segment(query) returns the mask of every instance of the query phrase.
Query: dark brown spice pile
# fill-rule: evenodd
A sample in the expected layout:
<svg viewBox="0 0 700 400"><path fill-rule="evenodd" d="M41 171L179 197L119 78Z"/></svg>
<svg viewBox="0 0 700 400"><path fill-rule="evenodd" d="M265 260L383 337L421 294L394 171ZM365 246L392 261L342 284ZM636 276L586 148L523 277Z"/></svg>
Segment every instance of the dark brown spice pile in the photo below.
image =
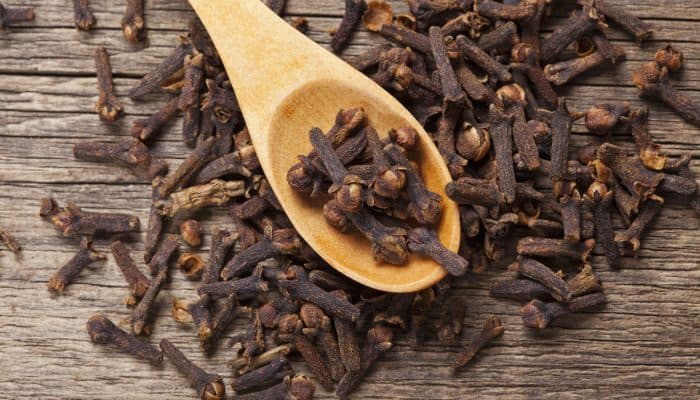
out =
<svg viewBox="0 0 700 400"><path fill-rule="evenodd" d="M542 330L564 315L592 309L607 302L590 257L597 243L611 266L639 250L643 233L670 195L685 199L698 210L697 184L687 167L691 156L669 157L650 136L646 108L623 102L597 105L585 113L569 112L565 99L558 97L555 88L604 63L621 63L625 51L606 40L607 25L624 29L640 43L656 29L606 0L581 0L569 19L541 40L539 27L552 6L548 0L497 1L487 0L407 0L411 13L392 17L391 8L379 1L346 0L347 13L330 43L335 52L343 48L360 21L396 45L381 44L349 62L396 96L414 115L434 139L454 179L445 189L450 198L460 204L462 243L458 257L444 264L453 275L483 272L489 263L512 257L508 238L516 238L517 259L508 267L517 275L492 288L491 296L521 300L523 324ZM310 399L316 383L344 398L356 389L371 366L391 347L396 335L405 334L412 347L419 348L433 330L442 344L459 344L466 308L459 298L449 296L451 277L420 293L390 294L367 289L337 274L306 245L290 224L262 173L232 89L213 44L199 22L193 21L171 54L128 93L134 100L159 89L174 94L154 116L134 122L131 139L116 143L80 143L73 148L76 159L115 164L152 183L152 203L145 240L147 275L118 240L110 248L129 288L132 333L120 329L104 316L95 315L86 324L92 342L112 345L156 365L166 356L188 379L200 399L224 399L223 377L201 370L166 339L159 348L134 337L148 334L153 323L151 310L175 260L189 279L200 279L196 302L172 301L173 318L192 327L204 353L212 352L240 307L249 312L248 330L231 337L233 389L240 399L279 398ZM401 262L407 249L429 252L436 242L428 230L414 229L408 233L374 222L376 210L396 218L412 218L423 224L433 223L440 198L415 188L421 176L402 151L415 145L415 132L397 127L383 143L365 120L363 109L340 110L334 128L326 134L314 128L310 136L317 152L304 156L290 172L290 185L315 195L330 190L334 197L323 208L330 223L342 229L349 224L374 231L372 247L383 260ZM90 263L107 258L92 248L92 236L115 237L140 231L141 224L135 216L84 211L69 202L62 208L52 199L43 200L40 215L81 246L74 257L48 280L50 289L61 293ZM683 67L683 53L669 45L633 74L641 95L657 97L689 122L699 125L700 111L695 103L672 86L670 76ZM211 251L206 260L184 251L176 235L163 235L170 221L178 221L183 243L199 247L202 233L194 210L227 206L233 223L212 231ZM182 139L192 151L175 170L153 155L148 146L161 132L166 122L183 113ZM99 94L96 111L105 122L118 119L124 108L113 92L109 54L99 47L95 55ZM633 155L610 143L572 147L572 122L583 118L588 132L605 138L615 129L629 131L640 152ZM505 329L499 319L493 316L450 366L456 371ZM145 45L143 1L129 0L122 24L126 39ZM0 8L0 27L34 18L33 10ZM77 27L89 30L95 22L86 1L74 0ZM292 372L297 355L306 363L314 379ZM9 234L0 230L0 237L12 251L20 250ZM615 233L611 221L616 211L627 227ZM430 310L441 310L435 329L428 329ZM284 10L284 1L266 1L278 14ZM572 44L578 54L569 60L560 59Z"/></svg>

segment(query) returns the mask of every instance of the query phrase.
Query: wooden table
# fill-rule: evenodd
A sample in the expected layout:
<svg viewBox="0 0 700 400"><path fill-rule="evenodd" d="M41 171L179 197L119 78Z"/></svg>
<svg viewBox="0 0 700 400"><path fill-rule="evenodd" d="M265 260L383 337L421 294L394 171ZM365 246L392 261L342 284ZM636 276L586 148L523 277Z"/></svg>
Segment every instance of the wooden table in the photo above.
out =
<svg viewBox="0 0 700 400"><path fill-rule="evenodd" d="M151 367L107 347L90 344L84 324L93 313L102 312L117 322L130 314L122 303L126 293L124 280L112 259L85 273L60 296L50 295L45 286L51 273L70 258L77 247L74 241L59 237L53 228L38 217L39 199L50 195L63 202L69 198L85 208L137 214L145 225L150 200L148 186L123 170L74 160L71 146L80 141L101 139L111 141L126 135L134 119L151 114L165 101L162 94L150 95L146 101L133 103L125 96L130 87L173 48L177 36L183 33L193 13L184 0L151 0L147 5L150 47L144 50L133 49L123 39L119 27L124 1L91 0L99 25L91 34L74 30L72 5L66 0L3 0L9 6L34 5L37 13L36 22L0 33L0 225L15 233L24 248L19 261L6 251L0 260L0 398L189 399L195 394L167 361L162 368ZM459 348L446 348L431 339L421 351L411 350L401 338L381 361L354 398L512 398L627 398L658 397L681 399L700 397L700 296L700 220L678 200L671 199L646 235L638 259L625 258L619 270L612 270L598 255L594 259L610 302L603 311L561 321L540 334L521 327L518 304L489 298L487 288L510 273L494 266L487 273L462 279L453 292L469 301L463 341L475 334L487 315L501 315L507 331L455 378L449 377L447 365ZM560 92L568 97L571 110L585 110L596 102L624 99L642 105L631 83L631 70L651 58L656 49L672 41L686 52L686 70L671 79L688 94L699 100L700 64L700 12L692 0L623 0L615 2L663 28L641 50L618 29L610 29L610 37L627 51L627 61L617 67L596 70ZM222 374L230 384L230 372L223 364L232 355L223 347L209 360L198 351L193 331L178 326L170 316L169 297L192 298L194 285L177 272L159 300L163 304L151 342L167 337L208 370ZM654 138L675 156L685 150L693 153L692 170L700 178L699 132L662 105L651 101L651 130ZM113 126L101 123L93 110L96 97L93 54L95 46L105 46L111 54L117 92L128 114ZM327 46L331 38L327 31L339 23L343 0L289 0L287 16L309 16L310 37ZM186 153L180 140L179 123L174 123L156 144L154 152L176 166ZM377 38L364 30L358 33L344 56L359 53ZM230 224L222 210L213 210L207 220L207 231L215 224ZM553 23L563 23L568 11L558 11L545 28L550 31ZM246 320L242 314L228 333L240 332ZM621 133L613 139L632 150L631 140ZM135 259L142 259L142 241L132 243ZM403 1L393 0L396 12L407 9ZM109 241L97 241L98 249L108 252ZM577 135L576 144L591 140L589 136ZM333 395L319 391L318 398L329 398ZM208 251L209 235L201 252Z"/></svg>

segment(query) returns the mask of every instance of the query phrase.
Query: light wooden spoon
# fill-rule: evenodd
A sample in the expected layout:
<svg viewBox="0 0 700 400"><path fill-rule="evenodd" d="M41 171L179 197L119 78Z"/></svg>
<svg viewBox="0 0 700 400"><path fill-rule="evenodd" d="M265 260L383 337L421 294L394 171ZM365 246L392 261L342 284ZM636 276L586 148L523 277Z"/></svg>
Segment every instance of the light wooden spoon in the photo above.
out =
<svg viewBox="0 0 700 400"><path fill-rule="evenodd" d="M442 195L444 204L442 217L437 228L440 241L449 249L457 251L460 239L460 224L457 206L444 195L444 187L452 179L437 149L419 123L396 99L371 80L290 26L266 7L261 0L189 0L214 41L237 97L261 165L272 188L294 226L305 240L326 262L345 275L366 286L389 292L413 292L429 287L445 276L444 270L433 260L412 254L406 264L398 266L373 260L367 240L357 233L342 234L325 222L320 206L292 190L285 179L290 166L297 162L297 156L308 153L311 149L308 133L313 126L327 131L332 125L339 109L362 107L378 132L385 135L389 129L409 125L421 133L418 154L423 177L429 189Z"/></svg>

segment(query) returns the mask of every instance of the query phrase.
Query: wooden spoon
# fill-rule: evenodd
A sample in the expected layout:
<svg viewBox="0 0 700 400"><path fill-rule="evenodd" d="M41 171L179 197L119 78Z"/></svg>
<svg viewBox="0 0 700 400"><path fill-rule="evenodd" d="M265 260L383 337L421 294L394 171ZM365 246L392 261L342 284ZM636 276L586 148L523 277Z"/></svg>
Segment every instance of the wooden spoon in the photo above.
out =
<svg viewBox="0 0 700 400"><path fill-rule="evenodd" d="M385 135L389 129L409 125L421 133L417 161L421 166L422 174L428 188L442 196L444 205L442 217L437 228L440 241L449 249L457 251L460 239L460 226L457 206L444 195L444 187L452 179L438 150L415 118L392 96L371 80L290 26L266 7L261 0L190 0L191 4L207 29L217 48L236 94L261 165L272 188L294 226L306 241L326 262L345 275L366 286L389 292L413 292L429 287L445 277L445 271L433 260L412 254L406 264L397 266L374 260L370 252L370 243L358 233L343 234L325 222L321 207L291 189L286 180L286 174L290 166L297 162L297 156L311 151L308 133L313 126L327 131L332 125L339 110L361 106L378 132Z"/></svg>

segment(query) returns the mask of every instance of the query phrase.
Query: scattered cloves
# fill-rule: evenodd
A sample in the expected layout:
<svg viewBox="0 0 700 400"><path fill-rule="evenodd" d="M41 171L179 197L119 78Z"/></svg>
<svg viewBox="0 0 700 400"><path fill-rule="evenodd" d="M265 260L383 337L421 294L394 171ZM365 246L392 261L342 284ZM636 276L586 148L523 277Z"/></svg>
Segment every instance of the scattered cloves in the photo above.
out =
<svg viewBox="0 0 700 400"><path fill-rule="evenodd" d="M138 232L140 224L138 218L134 216L126 214L87 212L70 203L63 209L59 208L54 199L50 198L43 198L39 215L52 223L59 232L65 237L84 235L111 234L118 234Z"/></svg>
<svg viewBox="0 0 700 400"><path fill-rule="evenodd" d="M603 293L599 292L576 297L566 304L556 302L552 303L545 303L539 300L533 300L521 308L523 323L526 327L533 328L544 329L554 320L570 313L586 310L607 303L607 298Z"/></svg>
<svg viewBox="0 0 700 400"><path fill-rule="evenodd" d="M407 243L408 248L412 251L426 255L432 258L453 276L460 276L467 272L468 265L468 261L443 246L438 239L436 233L425 228L414 228L409 231Z"/></svg>
<svg viewBox="0 0 700 400"><path fill-rule="evenodd" d="M517 272L523 276L534 280L544 285L555 300L567 302L571 297L571 293L565 281L560 277L549 267L531 258L520 256L518 261L512 264L509 269Z"/></svg>
<svg viewBox="0 0 700 400"><path fill-rule="evenodd" d="M127 247L121 241L116 241L112 243L111 248L115 261L122 272L129 286L132 295L137 298L141 298L150 286L150 281L138 268L130 255Z"/></svg>
<svg viewBox="0 0 700 400"><path fill-rule="evenodd" d="M126 0L126 10L123 18L121 22L124 37L132 44L144 43L146 39L145 23L144 16L144 6L145 0Z"/></svg>
<svg viewBox="0 0 700 400"><path fill-rule="evenodd" d="M349 41L352 30L360 21L367 7L365 0L345 0L345 12L341 24L337 29L331 42L331 47L334 52L339 52L346 44Z"/></svg>
<svg viewBox="0 0 700 400"><path fill-rule="evenodd" d="M94 142L83 142L74 144L73 153L76 158L82 160L101 163L108 163L127 168L138 177L150 181L160 175L164 175L168 171L168 166L166 162L160 159L153 157L148 147L136 138L132 138L116 143Z"/></svg>

